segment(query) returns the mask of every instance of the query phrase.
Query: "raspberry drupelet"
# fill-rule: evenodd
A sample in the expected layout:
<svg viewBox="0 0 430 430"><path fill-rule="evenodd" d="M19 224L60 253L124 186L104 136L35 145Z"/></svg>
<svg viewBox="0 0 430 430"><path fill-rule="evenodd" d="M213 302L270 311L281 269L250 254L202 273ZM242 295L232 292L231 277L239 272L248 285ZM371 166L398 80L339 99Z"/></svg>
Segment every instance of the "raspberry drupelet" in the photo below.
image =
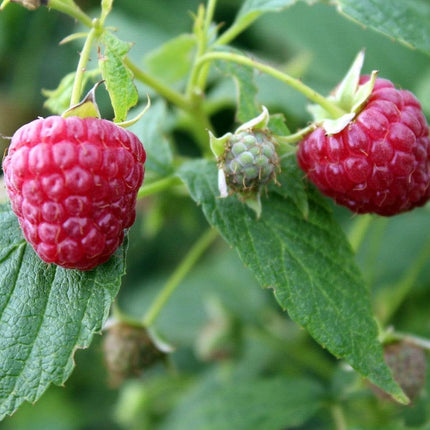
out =
<svg viewBox="0 0 430 430"><path fill-rule="evenodd" d="M6 186L13 210L17 216L25 237L42 260L67 268L89 270L107 261L123 241L124 231L134 223L137 192L143 181L146 153L137 136L104 119L52 116L44 119L38 119L21 127L14 135L3 165Z"/></svg>
<svg viewBox="0 0 430 430"><path fill-rule="evenodd" d="M306 172L309 179L326 195L332 198L339 204L347 207L355 213L374 213L385 216L389 216L404 212L425 204L430 196L430 147L429 128L420 104L414 95L409 91L396 89L389 80L377 78L374 87L366 104L351 122L340 132L328 136L322 127L318 127L300 142L297 155L300 167ZM370 77L362 76L359 84L365 83Z"/></svg>

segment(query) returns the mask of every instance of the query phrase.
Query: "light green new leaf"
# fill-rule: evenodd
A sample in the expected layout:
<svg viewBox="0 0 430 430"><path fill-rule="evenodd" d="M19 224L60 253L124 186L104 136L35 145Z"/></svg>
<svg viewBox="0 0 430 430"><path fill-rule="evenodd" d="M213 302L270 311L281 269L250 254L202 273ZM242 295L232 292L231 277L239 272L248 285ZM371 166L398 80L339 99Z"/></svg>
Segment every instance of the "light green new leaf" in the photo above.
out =
<svg viewBox="0 0 430 430"><path fill-rule="evenodd" d="M430 54L430 2L422 0L336 0L335 3L340 11L347 16L360 23L370 27L410 46Z"/></svg>
<svg viewBox="0 0 430 430"><path fill-rule="evenodd" d="M223 383L222 379L208 378L204 379L202 384L188 394L178 408L171 413L161 427L162 430L246 430L253 429L276 430L294 428L303 424L314 415L321 405L321 395L323 391L319 385L312 381L304 379L289 379L280 377L272 378L254 378L237 381L233 380Z"/></svg>
<svg viewBox="0 0 430 430"><path fill-rule="evenodd" d="M254 69L236 63L218 60L213 63L219 68L219 70L223 73L233 78L236 84L238 97L237 108L237 112L236 116L238 121L242 123L247 121L257 116L262 112L257 103L256 98L258 90L254 81ZM222 51L234 52L238 53L240 52L229 47L228 51L226 48Z"/></svg>
<svg viewBox="0 0 430 430"><path fill-rule="evenodd" d="M340 228L318 194L311 189L309 193L309 211L307 219L293 201L274 193L262 198L262 214L257 220L254 212L234 196L222 199L218 197L217 172L215 164L205 161L193 161L183 165L179 175L187 185L193 198L201 207L211 225L215 226L230 245L236 248L243 262L253 273L262 286L273 288L275 296L281 306L287 310L292 319L302 326L323 346L337 357L345 359L353 368L399 400L405 402L406 398L392 378L391 373L384 361L382 347L378 340L378 330L372 314L369 292L355 263L351 249Z"/></svg>
<svg viewBox="0 0 430 430"><path fill-rule="evenodd" d="M48 265L39 259L33 250L24 239L15 216L7 205L0 205L0 225L3 233L0 237L0 419L13 413L24 401L36 402L52 382L57 385L63 384L70 375L74 366L73 355L77 349L89 347L93 334L100 331L103 323L107 317L112 302L118 291L125 268L125 245L106 263L91 271L85 272L63 269L55 265Z"/></svg>
<svg viewBox="0 0 430 430"><path fill-rule="evenodd" d="M183 34L170 40L155 50L147 54L144 58L144 62L150 73L169 84L175 83L185 78L189 73L191 69L193 60L193 54L196 47L196 39L194 35L190 34Z"/></svg>
<svg viewBox="0 0 430 430"><path fill-rule="evenodd" d="M138 95L137 90L133 82L133 73L128 69L124 63L124 58L130 49L132 44L120 40L115 36L107 32L102 35L101 42L105 48L103 54L99 60L99 66L108 91L115 114L115 122L121 122L125 120L127 116L128 110L136 104L138 100Z"/></svg>

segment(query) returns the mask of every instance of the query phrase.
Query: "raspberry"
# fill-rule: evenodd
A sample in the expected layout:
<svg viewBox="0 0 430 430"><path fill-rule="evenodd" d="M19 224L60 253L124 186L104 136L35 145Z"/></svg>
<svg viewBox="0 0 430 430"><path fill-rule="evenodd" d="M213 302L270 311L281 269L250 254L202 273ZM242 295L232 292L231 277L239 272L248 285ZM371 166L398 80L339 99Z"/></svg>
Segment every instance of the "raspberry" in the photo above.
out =
<svg viewBox="0 0 430 430"><path fill-rule="evenodd" d="M38 119L21 127L14 135L3 165L6 186L13 210L17 216L25 237L42 260L67 268L89 270L108 260L123 241L124 230L134 223L137 192L143 180L146 155L142 145L136 136L107 120L88 118L50 116L44 119Z"/></svg>
<svg viewBox="0 0 430 430"><path fill-rule="evenodd" d="M227 183L232 190L242 192L253 192L258 191L259 187L267 183L275 176L279 161L274 142L263 131L242 131L233 135L228 139L224 156L220 159L220 164L224 171Z"/></svg>
<svg viewBox="0 0 430 430"><path fill-rule="evenodd" d="M373 89L365 105L352 121L340 132L328 135L322 127L318 127L300 142L297 155L300 167L306 172L309 179L326 195L332 198L338 203L357 213L374 213L385 216L391 216L424 205L430 197L430 147L429 128L420 104L413 94L405 90L397 90L391 82L385 79L377 78ZM362 76L359 84L367 83L369 76Z"/></svg>
<svg viewBox="0 0 430 430"><path fill-rule="evenodd" d="M138 326L122 322L116 322L107 329L103 344L104 357L106 366L109 373L110 383L113 387L117 387L126 379L139 376L141 372L164 358L165 354L156 346L150 337L145 328Z"/></svg>

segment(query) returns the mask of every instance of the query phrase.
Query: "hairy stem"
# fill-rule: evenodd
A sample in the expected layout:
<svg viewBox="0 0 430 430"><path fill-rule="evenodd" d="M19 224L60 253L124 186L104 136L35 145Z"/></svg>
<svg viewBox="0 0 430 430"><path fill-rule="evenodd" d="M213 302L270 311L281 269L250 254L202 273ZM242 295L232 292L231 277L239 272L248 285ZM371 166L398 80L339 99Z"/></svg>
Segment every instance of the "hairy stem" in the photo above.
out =
<svg viewBox="0 0 430 430"><path fill-rule="evenodd" d="M255 21L256 17L246 20L242 20L238 22L235 21L232 26L228 29L219 37L215 43L216 46L227 45L232 41Z"/></svg>
<svg viewBox="0 0 430 430"><path fill-rule="evenodd" d="M204 24L205 35L207 36L209 32L210 26L212 22L216 6L217 0L208 0L205 17Z"/></svg>
<svg viewBox="0 0 430 430"><path fill-rule="evenodd" d="M179 185L182 183L178 177L174 176L169 176L162 179L145 185L139 189L137 199L141 199L149 196L163 191L172 187L172 186Z"/></svg>
<svg viewBox="0 0 430 430"><path fill-rule="evenodd" d="M334 423L334 429L337 430L347 430L347 426L345 421L345 417L342 409L340 405L336 404L330 408L331 413Z"/></svg>
<svg viewBox="0 0 430 430"><path fill-rule="evenodd" d="M306 85L298 79L292 77L268 65L259 62L250 58L237 54L226 52L212 52L206 54L199 58L196 65L196 75L198 76L200 68L204 67L205 63L215 60L222 60L234 62L240 64L254 68L275 78L297 90L310 100L324 108L324 109L336 119L346 113L335 104L311 88Z"/></svg>
<svg viewBox="0 0 430 430"><path fill-rule="evenodd" d="M132 62L129 58L125 58L124 62L127 67L131 70L135 78L156 91L160 95L170 102L182 109L188 111L192 108L188 101L183 95L167 86L158 80L154 77L144 71Z"/></svg>
<svg viewBox="0 0 430 430"><path fill-rule="evenodd" d="M79 103L81 95L83 88L83 78L90 55L93 43L96 38L97 32L97 28L92 28L89 33L84 44L80 57L78 64L71 96L70 107L71 107Z"/></svg>
<svg viewBox="0 0 430 430"><path fill-rule="evenodd" d="M202 255L218 236L217 230L210 228L202 235L189 251L176 269L171 275L144 317L143 324L145 327L149 327L153 325L156 319L163 308L180 283L194 266L198 260Z"/></svg>
<svg viewBox="0 0 430 430"><path fill-rule="evenodd" d="M355 218L355 221L348 235L350 244L355 253L357 252L361 245L368 230L370 225L373 218L372 216L367 214L368 215L361 215Z"/></svg>
<svg viewBox="0 0 430 430"><path fill-rule="evenodd" d="M414 260L402 278L393 286L389 290L389 292L382 292L378 301L380 303L378 315L381 323L386 324L399 308L407 296L411 289L415 284L417 279L423 268L427 264L430 257L430 240L428 240L424 247L421 250L419 255ZM385 294L390 295L386 298Z"/></svg>

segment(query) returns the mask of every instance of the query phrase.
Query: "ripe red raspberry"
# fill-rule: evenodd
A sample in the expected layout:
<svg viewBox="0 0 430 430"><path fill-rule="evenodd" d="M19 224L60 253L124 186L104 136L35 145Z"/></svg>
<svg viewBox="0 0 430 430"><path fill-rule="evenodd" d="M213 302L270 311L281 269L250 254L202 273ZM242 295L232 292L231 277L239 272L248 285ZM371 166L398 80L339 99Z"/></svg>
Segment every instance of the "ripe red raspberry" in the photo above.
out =
<svg viewBox="0 0 430 430"><path fill-rule="evenodd" d="M430 149L429 128L420 104L413 94L405 90L397 90L391 82L385 79L377 78L368 101L351 123L338 133L327 135L323 128L319 127L309 134L300 142L298 150L298 162L309 178L323 193L356 213L375 213L386 216L394 215L424 205L430 197ZM360 80L360 84L364 83L370 78L364 75Z"/></svg>
<svg viewBox="0 0 430 430"><path fill-rule="evenodd" d="M137 191L142 183L146 156L143 146L136 136L107 120L88 118L50 116L44 119L38 119L20 128L14 135L3 165L7 190L14 211L18 218L25 237L43 261L67 268L89 270L108 260L123 241L124 230L132 225L135 219L135 208Z"/></svg>

